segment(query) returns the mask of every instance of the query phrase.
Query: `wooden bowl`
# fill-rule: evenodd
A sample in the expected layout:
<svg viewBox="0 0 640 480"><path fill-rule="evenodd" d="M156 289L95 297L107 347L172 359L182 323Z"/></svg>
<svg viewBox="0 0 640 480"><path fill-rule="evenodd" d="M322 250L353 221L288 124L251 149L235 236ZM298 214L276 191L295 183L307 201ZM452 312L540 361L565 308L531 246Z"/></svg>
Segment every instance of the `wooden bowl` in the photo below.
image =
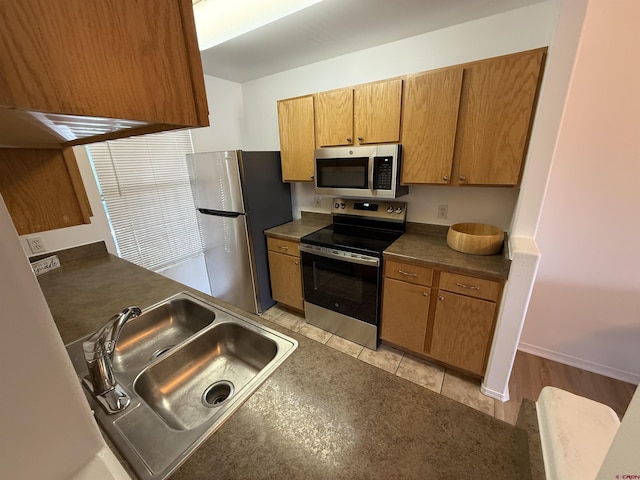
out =
<svg viewBox="0 0 640 480"><path fill-rule="evenodd" d="M451 249L464 253L478 255L492 255L497 253L501 250L504 239L504 232L497 227L488 224L476 223L461 223L450 226L447 235L447 243Z"/></svg>

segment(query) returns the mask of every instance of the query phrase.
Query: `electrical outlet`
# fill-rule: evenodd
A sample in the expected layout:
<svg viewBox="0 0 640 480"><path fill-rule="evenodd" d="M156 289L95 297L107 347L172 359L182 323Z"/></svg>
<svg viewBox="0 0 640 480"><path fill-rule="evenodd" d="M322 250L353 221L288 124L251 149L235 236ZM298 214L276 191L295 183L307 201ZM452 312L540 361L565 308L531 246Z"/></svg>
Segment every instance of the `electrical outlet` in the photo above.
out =
<svg viewBox="0 0 640 480"><path fill-rule="evenodd" d="M447 219L448 215L448 205L439 205L438 208L437 214L437 218L442 219Z"/></svg>
<svg viewBox="0 0 640 480"><path fill-rule="evenodd" d="M318 196L315 196L314 198L314 202L316 207L321 207L321 203L322 197Z"/></svg>
<svg viewBox="0 0 640 480"><path fill-rule="evenodd" d="M42 238L38 236L39 237L31 237L27 238L27 241L31 251L34 254L42 253L46 251Z"/></svg>

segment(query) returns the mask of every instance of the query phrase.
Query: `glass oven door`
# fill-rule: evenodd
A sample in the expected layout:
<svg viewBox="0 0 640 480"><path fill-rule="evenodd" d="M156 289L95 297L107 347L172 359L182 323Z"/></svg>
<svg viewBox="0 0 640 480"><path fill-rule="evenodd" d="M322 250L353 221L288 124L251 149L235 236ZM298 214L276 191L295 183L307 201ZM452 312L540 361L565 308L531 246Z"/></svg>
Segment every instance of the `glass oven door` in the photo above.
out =
<svg viewBox="0 0 640 480"><path fill-rule="evenodd" d="M306 301L325 308L362 321L377 326L378 322L380 271L380 259L359 254L356 259L347 252L342 252L327 248L300 244L302 262L304 297Z"/></svg>

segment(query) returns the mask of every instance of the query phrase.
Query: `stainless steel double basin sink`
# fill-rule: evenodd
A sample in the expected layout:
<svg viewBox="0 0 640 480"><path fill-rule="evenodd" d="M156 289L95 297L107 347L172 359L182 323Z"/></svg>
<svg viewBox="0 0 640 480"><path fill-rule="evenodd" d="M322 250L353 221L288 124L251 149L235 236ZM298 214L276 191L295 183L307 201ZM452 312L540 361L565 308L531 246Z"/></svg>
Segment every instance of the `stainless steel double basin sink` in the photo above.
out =
<svg viewBox="0 0 640 480"><path fill-rule="evenodd" d="M186 293L182 292L143 311L142 315L128 321L123 328L113 354L112 362L115 379L131 398L131 404L121 413L108 414L98 403L89 391L85 392L98 422L117 448L140 478L164 479L177 469L195 449L220 427L223 423L297 347L297 341L252 321ZM66 346L80 380L88 374L82 348L83 338Z"/></svg>

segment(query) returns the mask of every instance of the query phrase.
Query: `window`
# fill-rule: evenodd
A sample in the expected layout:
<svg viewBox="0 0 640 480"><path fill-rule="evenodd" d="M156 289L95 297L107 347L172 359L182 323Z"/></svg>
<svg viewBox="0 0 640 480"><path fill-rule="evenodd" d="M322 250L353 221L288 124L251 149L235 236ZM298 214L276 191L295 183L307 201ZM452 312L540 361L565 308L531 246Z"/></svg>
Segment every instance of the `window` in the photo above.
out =
<svg viewBox="0 0 640 480"><path fill-rule="evenodd" d="M105 209L120 257L153 271L158 271L186 260L202 253L202 246L187 168L185 155L193 152L189 129L134 137L94 144L87 147Z"/></svg>

